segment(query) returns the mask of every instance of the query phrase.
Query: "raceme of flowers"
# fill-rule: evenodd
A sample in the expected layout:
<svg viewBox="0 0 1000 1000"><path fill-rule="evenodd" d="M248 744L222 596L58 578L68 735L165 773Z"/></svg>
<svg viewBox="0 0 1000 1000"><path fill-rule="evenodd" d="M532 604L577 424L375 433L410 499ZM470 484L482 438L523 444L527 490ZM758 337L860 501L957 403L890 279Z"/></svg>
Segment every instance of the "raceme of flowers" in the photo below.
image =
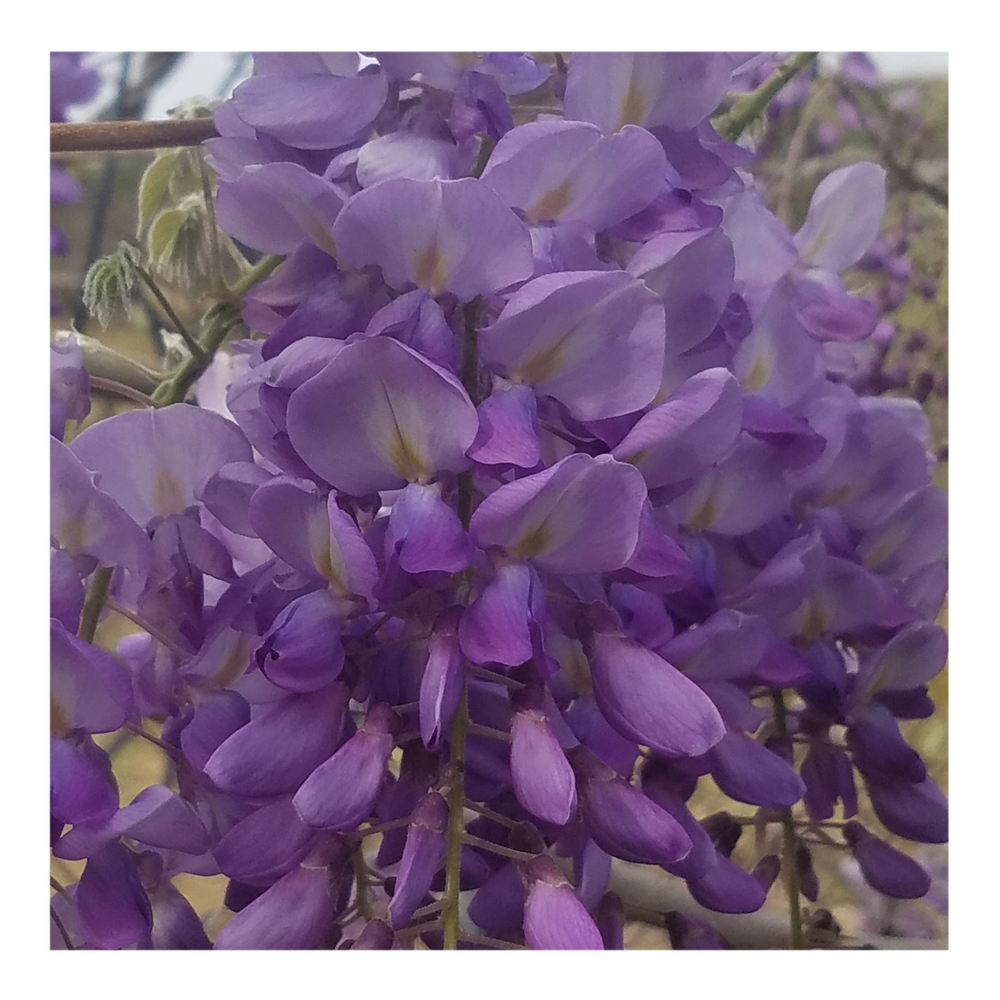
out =
<svg viewBox="0 0 1000 1000"><path fill-rule="evenodd" d="M927 422L915 400L861 395L829 371L828 348L871 338L879 315L840 279L876 243L886 195L882 168L856 162L820 182L803 226L792 234L767 208L743 167L752 154L720 136L707 118L762 62L728 54L576 54L553 71L525 54L374 53L362 69L356 54L258 54L253 74L214 115L221 137L207 142L223 229L246 247L286 259L243 300L251 338L234 344L225 406L181 404L119 413L63 442L67 421L86 415L87 375L72 341L53 354L52 489L52 854L86 862L81 879L51 901L65 933L56 947L289 949L525 946L536 949L621 949L624 908L610 886L613 859L666 869L708 910L742 914L760 909L780 867L770 854L748 872L732 858L744 829L739 810L695 817L688 804L703 778L765 823L848 821L830 833L878 892L901 899L925 895L930 878L918 863L856 820L860 784L888 832L921 844L947 841L947 804L898 724L933 712L926 685L945 666L946 634L934 621L946 593L946 499L931 480ZM155 721L177 781L151 785L122 807L109 757L92 736ZM110 567L109 601L144 627L108 653L77 633ZM231 918L213 942L173 876L225 874ZM676 947L725 947L711 924L676 913L667 921ZM794 859L807 900L820 894L806 837Z"/></svg>

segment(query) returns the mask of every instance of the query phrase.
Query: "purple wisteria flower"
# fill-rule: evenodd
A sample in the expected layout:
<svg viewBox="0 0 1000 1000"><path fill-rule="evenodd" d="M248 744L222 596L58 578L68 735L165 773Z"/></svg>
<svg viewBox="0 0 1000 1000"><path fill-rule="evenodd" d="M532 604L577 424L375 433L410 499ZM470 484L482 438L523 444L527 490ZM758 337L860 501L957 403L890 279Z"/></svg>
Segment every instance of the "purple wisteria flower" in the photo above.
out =
<svg viewBox="0 0 1000 1000"><path fill-rule="evenodd" d="M933 712L928 686L945 666L948 638L935 619L946 593L947 505L931 478L927 423L914 401L861 395L832 369L829 344L868 342L877 324L872 305L848 293L840 278L876 241L885 205L885 172L857 162L822 179L796 234L771 213L744 166L752 156L713 115L765 59L734 53L579 53L551 68L524 53L257 53L253 73L216 112L208 159L218 175L217 222L241 244L285 258L243 297L244 340L226 392L115 414L63 443L67 423L87 416L88 378L75 342L52 353L52 852L86 867L52 904L64 947L270 949L622 949L628 901L616 878L621 865L659 866L706 911L749 914L763 907L783 861L810 902L824 898L812 857L823 841L854 857L867 884L894 899L927 894L930 878L888 835L932 844L947 841L947 803L899 724ZM114 759L93 738L125 728L156 743L169 775L119 806ZM227 924L205 924L171 880L178 875L224 877ZM674 948L728 948L706 918L676 911L665 918ZM751 826L762 844L781 829L785 859L764 852L748 871L736 844ZM139 628L110 651L97 625L109 609ZM700 816L707 787L727 808ZM875 815L858 815L860 778Z"/></svg>

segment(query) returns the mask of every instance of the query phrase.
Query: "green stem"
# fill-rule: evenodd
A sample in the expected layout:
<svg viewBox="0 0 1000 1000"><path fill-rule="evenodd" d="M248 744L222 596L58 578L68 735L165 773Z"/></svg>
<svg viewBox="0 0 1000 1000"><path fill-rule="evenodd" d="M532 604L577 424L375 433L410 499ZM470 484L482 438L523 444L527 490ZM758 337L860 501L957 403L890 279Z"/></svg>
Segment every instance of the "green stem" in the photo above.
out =
<svg viewBox="0 0 1000 1000"><path fill-rule="evenodd" d="M239 309L230 303L220 303L212 310L214 314L200 342L201 356L193 355L184 361L175 372L156 389L152 398L156 406L166 406L183 401L192 386L206 369L231 328L239 322L240 316Z"/></svg>
<svg viewBox="0 0 1000 1000"><path fill-rule="evenodd" d="M481 177L496 145L496 141L486 134L481 138L481 144L477 159L469 175L476 178Z"/></svg>
<svg viewBox="0 0 1000 1000"><path fill-rule="evenodd" d="M360 845L351 857L357 886L357 902L359 913L366 920L371 920L373 913L368 892L368 873L367 868Z"/></svg>
<svg viewBox="0 0 1000 1000"><path fill-rule="evenodd" d="M126 722L122 728L135 735L143 739L162 750L169 758L177 757L182 758L184 754L175 747L165 742L152 734L147 732L140 726L133 723Z"/></svg>
<svg viewBox="0 0 1000 1000"><path fill-rule="evenodd" d="M781 811L781 819L783 834L783 853L782 864L785 872L789 909L789 919L791 946L794 951L804 949L804 942L800 903L800 888L797 862L798 836L791 808L787 808ZM774 707L776 728L779 735L787 738L786 711L782 691L773 691L772 698Z"/></svg>
<svg viewBox="0 0 1000 1000"><path fill-rule="evenodd" d="M458 706L449 726L450 748L449 770L451 774L451 785L447 794L448 815L448 833L442 919L445 950L457 950L460 931L459 896L460 886L461 851L464 833L464 793L465 745L470 723L468 710L467 679L464 671ZM460 375L462 382L474 405L478 403L478 355L476 332L481 310L481 300L477 298L463 306L464 332L461 348ZM458 476L458 513L464 529L468 530L472 514L473 482L471 471L465 471Z"/></svg>
<svg viewBox="0 0 1000 1000"><path fill-rule="evenodd" d="M470 810L495 821L511 829L519 829L521 824L514 821L500 813L496 812L484 805L467 800L464 807Z"/></svg>
<svg viewBox="0 0 1000 1000"><path fill-rule="evenodd" d="M196 154L209 226L210 260L211 264L210 287L214 291L223 287L222 258L212 185L204 159L199 148Z"/></svg>
<svg viewBox="0 0 1000 1000"><path fill-rule="evenodd" d="M94 572L86 594L81 614L80 623L77 634L79 638L89 643L93 642L100 616L109 592L114 567L99 566Z"/></svg>
<svg viewBox="0 0 1000 1000"><path fill-rule="evenodd" d="M279 255L268 255L263 257L246 271L243 276L232 285L229 290L232 295L241 297L255 285L271 274L285 258Z"/></svg>
<svg viewBox="0 0 1000 1000"><path fill-rule="evenodd" d="M249 289L272 273L284 258L276 255L270 255L263 258L247 271L229 290L232 301L220 301L210 310L208 324L199 342L202 357L191 356L156 389L152 397L155 405L164 406L183 401L190 389L207 367L228 333L240 320L240 308L237 302Z"/></svg>
<svg viewBox="0 0 1000 1000"><path fill-rule="evenodd" d="M460 939L467 942L485 945L500 950L527 950L525 945L510 942L482 935L465 932L461 932Z"/></svg>
<svg viewBox="0 0 1000 1000"><path fill-rule="evenodd" d="M476 847L509 859L525 862L532 861L537 855L533 853L520 851L497 844L491 841L468 834L464 834L462 840L465 844Z"/></svg>
<svg viewBox="0 0 1000 1000"><path fill-rule="evenodd" d="M60 934L67 950L75 950L68 933L64 925L54 909L50 904L50 915L52 920Z"/></svg>
<svg viewBox="0 0 1000 1000"><path fill-rule="evenodd" d="M798 72L810 65L819 55L815 52L802 52L794 55L780 65L770 77L754 90L737 100L729 111L714 123L717 132L730 142L736 142L751 123L764 112L770 102Z"/></svg>
<svg viewBox="0 0 1000 1000"><path fill-rule="evenodd" d="M202 347L180 319L170 303L166 298L148 271L137 263L133 263L133 269L156 299L193 355L197 357L203 356L204 352Z"/></svg>
<svg viewBox="0 0 1000 1000"><path fill-rule="evenodd" d="M91 389L106 392L123 397L146 406L155 406L151 397L137 389L111 379L107 379L91 375L89 379Z"/></svg>

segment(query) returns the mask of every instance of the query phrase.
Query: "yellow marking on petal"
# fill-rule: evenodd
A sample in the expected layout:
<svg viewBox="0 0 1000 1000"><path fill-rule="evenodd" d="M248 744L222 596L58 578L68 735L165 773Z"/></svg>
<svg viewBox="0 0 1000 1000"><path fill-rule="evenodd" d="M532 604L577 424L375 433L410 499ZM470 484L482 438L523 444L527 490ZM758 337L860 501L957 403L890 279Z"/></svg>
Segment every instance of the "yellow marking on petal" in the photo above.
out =
<svg viewBox="0 0 1000 1000"><path fill-rule="evenodd" d="M689 519L686 526L690 532L699 532L708 529L715 522L718 517L719 513L713 497L709 494Z"/></svg>
<svg viewBox="0 0 1000 1000"><path fill-rule="evenodd" d="M909 533L908 525L897 523L890 528L868 554L863 558L864 565L870 569L875 570L881 565L896 551L904 545Z"/></svg>
<svg viewBox="0 0 1000 1000"><path fill-rule="evenodd" d="M851 484L843 484L814 501L811 505L815 508L830 506L839 506L845 504L854 497L857 491L855 486Z"/></svg>
<svg viewBox="0 0 1000 1000"><path fill-rule="evenodd" d="M572 190L570 180L568 179L560 184L546 191L526 213L529 224L557 219L568 206L571 199Z"/></svg>
<svg viewBox="0 0 1000 1000"><path fill-rule="evenodd" d="M824 226L820 226L805 250L800 256L803 261L808 262L813 261L829 240L829 235L828 227Z"/></svg>
<svg viewBox="0 0 1000 1000"><path fill-rule="evenodd" d="M616 131L620 129L627 124L641 125L645 120L647 112L647 94L632 80L622 103L620 117Z"/></svg>
<svg viewBox="0 0 1000 1000"><path fill-rule="evenodd" d="M440 252L436 241L431 241L417 256L414 268L414 280L417 285L428 290L431 295L438 295L443 289L448 277L445 263Z"/></svg>
<svg viewBox="0 0 1000 1000"><path fill-rule="evenodd" d="M514 377L521 382L531 385L535 385L543 382L557 373L564 360L564 343L569 333L558 341L541 348L518 365L514 372Z"/></svg>
<svg viewBox="0 0 1000 1000"><path fill-rule="evenodd" d="M250 654L254 638L244 633L236 632L227 652L219 666L212 675L212 681L222 688L226 688L244 674L250 662Z"/></svg>
<svg viewBox="0 0 1000 1000"><path fill-rule="evenodd" d="M418 482L429 477L432 471L429 467L426 458L422 456L418 445L397 425L395 435L390 439L387 457L390 463L399 476L410 482Z"/></svg>
<svg viewBox="0 0 1000 1000"><path fill-rule="evenodd" d="M54 696L50 696L50 732L51 736L59 738L64 736L69 730L69 722L65 711L62 705Z"/></svg>
<svg viewBox="0 0 1000 1000"><path fill-rule="evenodd" d="M184 494L180 483L171 471L162 468L156 475L154 480L153 491L154 506L158 514L165 516L182 513L185 508Z"/></svg>
<svg viewBox="0 0 1000 1000"><path fill-rule="evenodd" d="M85 520L83 516L69 517L61 522L56 536L61 547L73 555L78 555L84 552L86 536L85 527Z"/></svg>
<svg viewBox="0 0 1000 1000"><path fill-rule="evenodd" d="M807 599L805 612L802 618L799 633L806 643L810 643L821 637L826 631L829 623L826 613L815 600Z"/></svg>
<svg viewBox="0 0 1000 1000"><path fill-rule="evenodd" d="M766 355L758 354L746 376L741 381L741 387L747 392L757 392L766 384L772 373Z"/></svg>
<svg viewBox="0 0 1000 1000"><path fill-rule="evenodd" d="M549 545L551 541L551 533L546 520L529 529L512 545L507 547L508 553L515 558L521 560L528 560L543 552Z"/></svg>
<svg viewBox="0 0 1000 1000"><path fill-rule="evenodd" d="M622 461L633 466L638 467L647 459L652 452L652 449L640 449L623 459Z"/></svg>
<svg viewBox="0 0 1000 1000"><path fill-rule="evenodd" d="M317 569L328 582L332 591L339 596L346 596L349 592L347 586L345 567L342 558L338 558L335 566L334 553L334 548L336 544L331 537L326 544L319 544L313 555L313 562ZM340 557L339 546L336 555Z"/></svg>

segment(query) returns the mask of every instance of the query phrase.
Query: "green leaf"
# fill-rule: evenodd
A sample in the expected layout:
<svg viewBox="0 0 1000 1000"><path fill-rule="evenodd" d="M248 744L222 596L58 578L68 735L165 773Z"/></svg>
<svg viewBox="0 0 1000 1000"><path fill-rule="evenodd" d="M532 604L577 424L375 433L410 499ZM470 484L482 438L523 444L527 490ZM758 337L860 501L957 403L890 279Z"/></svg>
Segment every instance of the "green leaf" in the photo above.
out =
<svg viewBox="0 0 1000 1000"><path fill-rule="evenodd" d="M115 252L99 259L90 267L84 279L82 293L84 307L97 318L102 327L107 328L112 313L119 305L131 311L131 294L136 276L137 255L134 247L122 241Z"/></svg>
<svg viewBox="0 0 1000 1000"><path fill-rule="evenodd" d="M173 148L159 151L144 173L140 183L138 199L138 224L137 235L141 235L149 223L153 215L159 207L167 190L170 180L178 165L181 148Z"/></svg>
<svg viewBox="0 0 1000 1000"><path fill-rule="evenodd" d="M171 208L163 211L158 214L150 226L147 236L147 246L150 260L158 267L171 256L173 246L180 230L187 220L189 213L180 208Z"/></svg>
<svg viewBox="0 0 1000 1000"><path fill-rule="evenodd" d="M191 194L202 194L202 185L199 160L201 151L197 148L179 148L176 168L169 180L169 190L172 197L179 200Z"/></svg>

